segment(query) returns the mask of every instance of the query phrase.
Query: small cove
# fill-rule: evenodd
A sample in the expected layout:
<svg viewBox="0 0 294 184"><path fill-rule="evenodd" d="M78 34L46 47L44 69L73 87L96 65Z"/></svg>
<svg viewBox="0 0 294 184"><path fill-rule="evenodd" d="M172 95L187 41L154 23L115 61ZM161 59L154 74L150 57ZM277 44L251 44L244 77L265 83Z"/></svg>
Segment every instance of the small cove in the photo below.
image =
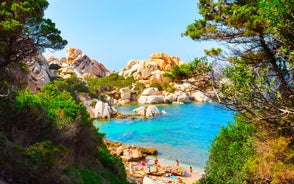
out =
<svg viewBox="0 0 294 184"><path fill-rule="evenodd" d="M161 112L163 110L168 113L158 117L154 117L144 120L140 118L134 119L98 120L94 121L94 125L99 128L99 132L106 133L106 138L113 141L119 141L125 144L157 148L159 152L158 157L160 161L170 164L175 164L175 160L179 160L181 165L187 167L191 165L197 172L203 172L205 164L208 158L208 152L210 144L219 131L221 127L227 125L228 122L233 122L233 113L229 111L220 108L211 103L190 103L192 104L172 105L161 105L157 106ZM140 105L117 106L117 110L122 113L133 113L132 110Z"/></svg>

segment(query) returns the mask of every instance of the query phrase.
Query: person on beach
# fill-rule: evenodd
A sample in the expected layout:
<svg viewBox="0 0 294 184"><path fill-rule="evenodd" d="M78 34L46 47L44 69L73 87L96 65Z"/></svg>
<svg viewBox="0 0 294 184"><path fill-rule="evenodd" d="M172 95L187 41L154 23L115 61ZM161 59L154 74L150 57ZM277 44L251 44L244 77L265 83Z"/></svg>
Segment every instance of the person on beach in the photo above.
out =
<svg viewBox="0 0 294 184"><path fill-rule="evenodd" d="M190 175L192 178L192 173L193 171L192 166L190 166Z"/></svg>
<svg viewBox="0 0 294 184"><path fill-rule="evenodd" d="M146 166L146 162L142 160L141 163L142 166Z"/></svg>
<svg viewBox="0 0 294 184"><path fill-rule="evenodd" d="M176 160L176 166L179 166L179 162L180 161Z"/></svg>
<svg viewBox="0 0 294 184"><path fill-rule="evenodd" d="M154 165L156 165L157 167L158 162L158 158L156 157L154 161Z"/></svg>
<svg viewBox="0 0 294 184"><path fill-rule="evenodd" d="M170 173L169 176L173 176L174 170L172 169L170 169Z"/></svg>

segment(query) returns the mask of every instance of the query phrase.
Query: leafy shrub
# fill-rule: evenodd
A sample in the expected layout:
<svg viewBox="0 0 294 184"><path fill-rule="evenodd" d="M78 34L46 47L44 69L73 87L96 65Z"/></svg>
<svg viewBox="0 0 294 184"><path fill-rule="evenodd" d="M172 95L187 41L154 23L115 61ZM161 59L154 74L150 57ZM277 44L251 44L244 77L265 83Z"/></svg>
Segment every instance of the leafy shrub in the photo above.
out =
<svg viewBox="0 0 294 184"><path fill-rule="evenodd" d="M29 90L11 92L10 87L4 84L0 87L0 91L4 94L10 92L8 96L1 97L0 104L0 174L1 180L11 183L127 183L126 179L125 170L121 160L114 158L104 149L104 154L100 154L97 148L106 149L102 141L103 135L98 133L96 129L92 126L87 109L78 101L77 94L86 90L79 81L74 79L56 81L46 84L37 95L32 94ZM71 169L75 164L77 169ZM101 160L99 155L102 155Z"/></svg>
<svg viewBox="0 0 294 184"><path fill-rule="evenodd" d="M153 83L149 86L152 87L156 88L160 91L164 90L163 89L162 86L158 83Z"/></svg>
<svg viewBox="0 0 294 184"><path fill-rule="evenodd" d="M138 82L136 82L134 86L134 91L138 91L140 93L146 88L144 83Z"/></svg>
<svg viewBox="0 0 294 184"><path fill-rule="evenodd" d="M131 88L134 81L132 77L131 76L126 78L123 77L118 75L118 73L114 73L102 78L86 78L86 80L88 84L88 90L91 97L95 97L97 98L99 94L104 92L107 91L111 91L115 89L119 89L125 87L129 87Z"/></svg>
<svg viewBox="0 0 294 184"><path fill-rule="evenodd" d="M272 184L289 183L294 183L294 149L292 144L293 138L289 137L288 138L284 137L280 137L275 139L259 142L258 153L249 159L246 163L244 168L244 172L246 173L248 183L263 183L263 181L267 181Z"/></svg>
<svg viewBox="0 0 294 184"><path fill-rule="evenodd" d="M96 99L95 101L94 99L92 102L91 100L90 106L95 107L95 106L97 103Z"/></svg>
<svg viewBox="0 0 294 184"><path fill-rule="evenodd" d="M246 179L246 175L242 170L245 164L249 158L255 154L255 148L253 139L253 135L255 130L252 125L246 124L242 118L237 116L236 118L236 124L228 124L228 127L222 127L218 136L214 140L212 144L210 152L208 161L205 168L205 174L199 183L237 183L241 183Z"/></svg>
<svg viewBox="0 0 294 184"><path fill-rule="evenodd" d="M98 174L91 170L85 169L84 170L80 170L80 171L82 178L84 184L96 184L94 183L98 184L103 183L102 181L102 177Z"/></svg>
<svg viewBox="0 0 294 184"><path fill-rule="evenodd" d="M61 145L56 146L50 141L42 141L44 142L37 143L28 147L26 152L25 154L26 160L26 164L30 169L32 179L36 181L44 181L48 180L49 176L51 174L55 176L55 177L60 174L62 170L63 170L68 166L65 158L69 153L67 149L63 146ZM50 179L54 178L51 175Z"/></svg>
<svg viewBox="0 0 294 184"><path fill-rule="evenodd" d="M185 79L190 78L196 75L203 75L211 71L211 67L208 63L206 58L195 58L194 61L190 62L186 64L178 65L173 66L171 72L169 73L167 72L162 75L165 77L167 77L177 81Z"/></svg>
<svg viewBox="0 0 294 184"><path fill-rule="evenodd" d="M110 170L123 181L126 181L126 175L124 170L124 166L121 159L118 158L114 155L110 154L107 148L100 147L99 150L99 157L103 165L105 166Z"/></svg>

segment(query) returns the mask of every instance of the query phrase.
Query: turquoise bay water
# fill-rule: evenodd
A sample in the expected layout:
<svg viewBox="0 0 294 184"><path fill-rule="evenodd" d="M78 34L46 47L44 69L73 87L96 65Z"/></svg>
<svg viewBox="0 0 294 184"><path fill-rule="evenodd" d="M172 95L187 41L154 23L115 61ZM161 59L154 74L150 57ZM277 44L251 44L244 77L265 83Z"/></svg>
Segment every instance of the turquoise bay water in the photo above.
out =
<svg viewBox="0 0 294 184"><path fill-rule="evenodd" d="M159 152L159 161L162 161L168 164L175 164L175 160L179 160L180 165L187 167L191 165L196 171L203 172L205 164L208 158L208 152L210 144L219 131L222 125L225 125L229 122L233 122L233 113L217 107L210 103L190 103L192 104L172 105L164 105L158 106L159 110L164 110L168 113L163 115L144 120L140 118L134 120L128 119L97 121L94 122L94 126L99 127L99 132L106 133L106 138L113 141L119 141L126 144L157 148ZM125 106L117 107L118 111L124 113L134 113L131 111L139 105L132 105L130 106Z"/></svg>

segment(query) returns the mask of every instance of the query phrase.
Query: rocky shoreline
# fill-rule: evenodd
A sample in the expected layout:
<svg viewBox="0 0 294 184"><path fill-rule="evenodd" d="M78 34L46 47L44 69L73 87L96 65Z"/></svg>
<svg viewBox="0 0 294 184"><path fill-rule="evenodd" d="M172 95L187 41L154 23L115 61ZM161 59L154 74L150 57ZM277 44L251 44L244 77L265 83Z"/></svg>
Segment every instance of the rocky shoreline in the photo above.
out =
<svg viewBox="0 0 294 184"><path fill-rule="evenodd" d="M154 148L148 148L131 145L122 144L121 142L114 142L110 140L104 139L104 142L111 154L115 155L119 158L121 158L126 170L127 176L129 182L141 184L144 180L153 179L155 184L159 180L163 182L163 178L167 181L174 181L175 178L179 178L186 183L191 183L200 178L202 176L198 173L191 173L187 169L175 164L176 165L167 165L157 160L157 155L159 151ZM153 156L155 159L147 159L147 156Z"/></svg>
<svg viewBox="0 0 294 184"><path fill-rule="evenodd" d="M162 74L170 72L174 66L181 66L184 62L180 58L173 56L169 56L164 53L153 53L148 59L142 60L132 60L117 74L120 76L133 78L134 82L132 87L128 87L118 88L112 91L107 91L103 92L103 99L100 95L93 99L87 94L78 94L80 100L87 109L91 118L96 119L129 118L135 118L138 116L145 118L159 115L165 112L159 112L156 106L158 104L181 104L195 102L209 102L216 92L207 85L212 79L208 73L204 73L191 78L179 81L174 81ZM28 65L31 72L28 78L28 86L34 92L38 92L43 85L50 81L50 78L60 77L65 79L75 75L84 82L86 78L97 78L107 76L114 72L106 69L104 65L85 55L80 49L68 48L66 57L59 59L52 57L46 58L41 55L38 56L38 62L32 60ZM180 177L184 177L187 172L186 169L179 166L170 166L162 164L161 167L152 165L152 161L149 161L145 158L149 155L156 156L157 150L152 148L148 149L135 146L130 146L119 143L106 140L106 144L111 153L116 155L123 160L129 180L139 183L143 182L144 176L149 175L160 177L168 173L172 170L174 171L173 175ZM135 114L123 114L117 111L115 105L124 105L134 103L143 104L144 106L134 110ZM149 163L151 167L139 167L141 160ZM137 90L135 85L139 83L144 85L143 91ZM202 177L198 173L197 178Z"/></svg>

